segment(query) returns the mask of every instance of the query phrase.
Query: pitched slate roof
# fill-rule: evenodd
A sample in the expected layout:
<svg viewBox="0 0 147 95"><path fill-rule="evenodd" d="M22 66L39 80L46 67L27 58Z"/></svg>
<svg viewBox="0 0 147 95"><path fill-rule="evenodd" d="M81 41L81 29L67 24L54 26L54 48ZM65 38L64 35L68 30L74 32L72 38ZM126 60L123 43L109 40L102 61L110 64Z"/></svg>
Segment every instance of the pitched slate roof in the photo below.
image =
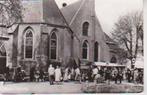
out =
<svg viewBox="0 0 147 95"><path fill-rule="evenodd" d="M24 0L23 3L24 10L23 11L24 18L23 19L24 22L29 22L33 23L40 22L38 23L43 22L53 24L60 25L64 26L63 25L67 26L66 22L62 14L55 1L56 0L34 0L26 1Z"/></svg>
<svg viewBox="0 0 147 95"><path fill-rule="evenodd" d="M116 42L105 33L103 34L105 34L106 42L109 47L111 52L115 52L116 53L119 48L120 50L120 48L117 43L118 42Z"/></svg>
<svg viewBox="0 0 147 95"><path fill-rule="evenodd" d="M60 9L63 15L68 23L69 25L70 23L73 18L73 17L76 13L82 4L82 1L84 0L78 0L78 1L69 5L67 5L67 6ZM116 42L114 42L104 31L104 34L106 42L107 43L111 44L109 43L113 44L116 44ZM96 18L96 23L97 21L96 25L100 26L100 28L102 31L101 26L97 17Z"/></svg>
<svg viewBox="0 0 147 95"><path fill-rule="evenodd" d="M46 23L47 22L54 24L65 25L67 26L66 20L64 18L62 14L55 1L56 0L42 0L43 2L43 19Z"/></svg>
<svg viewBox="0 0 147 95"><path fill-rule="evenodd" d="M68 23L68 25L71 21L73 17L76 13L80 7L80 6L82 2L82 0L78 0L78 1L65 7L61 8L61 11L63 15Z"/></svg>
<svg viewBox="0 0 147 95"><path fill-rule="evenodd" d="M103 34L105 34L106 42L109 44L118 44L116 42L105 33Z"/></svg>

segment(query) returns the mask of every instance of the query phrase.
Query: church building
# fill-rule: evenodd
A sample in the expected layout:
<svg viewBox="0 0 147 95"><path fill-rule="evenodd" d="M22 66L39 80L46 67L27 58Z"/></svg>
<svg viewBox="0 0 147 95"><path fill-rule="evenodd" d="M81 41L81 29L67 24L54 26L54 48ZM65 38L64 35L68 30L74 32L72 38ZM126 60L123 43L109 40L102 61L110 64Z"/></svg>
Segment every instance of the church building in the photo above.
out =
<svg viewBox="0 0 147 95"><path fill-rule="evenodd" d="M78 60L80 60L82 66L90 62L104 62L110 62L112 57L118 57L114 53L110 52L110 48L108 43L106 39L106 35L103 31L100 24L95 12L95 0L79 0L73 4L67 5L64 3L62 8L60 10L54 0L23 0L22 4L24 8L23 13L23 22L16 23L7 29L6 28L7 33L5 35L8 39L0 42L0 70L3 66L7 66L14 67L21 66L27 73L34 64L38 64L44 68L48 67L49 62L54 63L60 63L61 66L66 66L69 62L70 58L73 58L78 64Z"/></svg>

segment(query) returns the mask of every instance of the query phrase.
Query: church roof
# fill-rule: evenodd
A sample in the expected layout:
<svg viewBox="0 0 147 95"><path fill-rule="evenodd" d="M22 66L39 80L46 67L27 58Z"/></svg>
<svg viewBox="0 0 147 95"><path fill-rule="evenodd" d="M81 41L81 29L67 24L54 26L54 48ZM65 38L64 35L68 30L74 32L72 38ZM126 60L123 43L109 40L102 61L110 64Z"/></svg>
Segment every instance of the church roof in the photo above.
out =
<svg viewBox="0 0 147 95"><path fill-rule="evenodd" d="M105 33L103 34L105 34L106 42L109 44L118 44L116 42Z"/></svg>
<svg viewBox="0 0 147 95"><path fill-rule="evenodd" d="M110 49L110 51L115 52L117 52L118 48L119 50L120 48L117 43L118 42L116 42L105 33L103 34L105 34L106 42Z"/></svg>
<svg viewBox="0 0 147 95"><path fill-rule="evenodd" d="M80 6L82 2L82 0L78 0L78 1L72 4L68 5L65 7L61 8L61 13L62 11L63 15L68 23L68 25L71 21L73 17L76 13L80 7Z"/></svg>
<svg viewBox="0 0 147 95"><path fill-rule="evenodd" d="M82 1L84 0L78 0L78 1L69 5L67 5L67 6L60 9L63 15L68 23L69 24L70 24L73 18L76 13L80 8L82 4ZM104 31L104 35L105 37L106 43L116 44L116 42L114 42ZM96 26L98 26L101 31L103 32L103 31L100 24L98 19L97 16L95 16L96 18L95 17L96 23L95 22ZM76 26L72 27L72 29L76 28L74 27ZM88 0L85 1L90 2ZM84 6L83 8L85 8Z"/></svg>
<svg viewBox="0 0 147 95"><path fill-rule="evenodd" d="M44 22L46 23L58 25L67 26L66 21L63 16L55 1L56 0L38 0L26 1L24 0L23 3L24 10L23 11L23 21L27 23L40 23Z"/></svg>

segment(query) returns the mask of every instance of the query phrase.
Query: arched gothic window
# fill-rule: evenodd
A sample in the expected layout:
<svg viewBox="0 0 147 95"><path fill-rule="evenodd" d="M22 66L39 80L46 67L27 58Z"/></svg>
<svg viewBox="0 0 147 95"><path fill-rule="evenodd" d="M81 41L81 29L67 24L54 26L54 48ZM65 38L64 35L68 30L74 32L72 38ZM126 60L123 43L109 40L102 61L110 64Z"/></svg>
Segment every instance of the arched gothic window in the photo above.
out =
<svg viewBox="0 0 147 95"><path fill-rule="evenodd" d="M95 42L94 51L94 61L97 62L99 57L99 43L97 42Z"/></svg>
<svg viewBox="0 0 147 95"><path fill-rule="evenodd" d="M83 36L88 36L89 23L88 22L84 22L83 25Z"/></svg>
<svg viewBox="0 0 147 95"><path fill-rule="evenodd" d="M25 41L24 42L24 52L25 58L32 58L33 54L33 34L31 29L27 29L24 36Z"/></svg>
<svg viewBox="0 0 147 95"><path fill-rule="evenodd" d="M57 37L55 32L52 33L50 39L51 37L50 42L50 53L51 59L56 59L57 57Z"/></svg>
<svg viewBox="0 0 147 95"><path fill-rule="evenodd" d="M85 40L82 46L82 58L84 59L88 59L88 51L89 53L88 48L88 42L86 41Z"/></svg>

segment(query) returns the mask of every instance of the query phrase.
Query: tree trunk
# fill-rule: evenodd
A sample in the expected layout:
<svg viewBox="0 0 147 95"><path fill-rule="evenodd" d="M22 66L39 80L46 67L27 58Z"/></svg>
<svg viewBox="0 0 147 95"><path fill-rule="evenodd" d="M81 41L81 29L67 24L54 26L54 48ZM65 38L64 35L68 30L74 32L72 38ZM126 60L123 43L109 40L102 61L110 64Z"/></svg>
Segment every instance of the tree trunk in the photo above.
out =
<svg viewBox="0 0 147 95"><path fill-rule="evenodd" d="M131 57L130 56L131 64L131 68L133 69L134 68L133 65L133 59L132 61L133 57L133 52L132 48L133 50L132 45L132 30L130 33L130 51L131 55L130 53Z"/></svg>

